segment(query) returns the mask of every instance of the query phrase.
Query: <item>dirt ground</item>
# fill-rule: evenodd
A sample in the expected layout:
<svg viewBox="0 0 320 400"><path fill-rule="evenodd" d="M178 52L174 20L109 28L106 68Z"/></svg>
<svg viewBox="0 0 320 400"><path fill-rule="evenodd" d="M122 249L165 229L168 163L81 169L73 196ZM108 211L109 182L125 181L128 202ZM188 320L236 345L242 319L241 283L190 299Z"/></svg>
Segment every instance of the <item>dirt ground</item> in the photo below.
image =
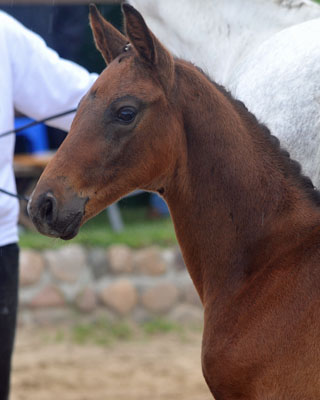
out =
<svg viewBox="0 0 320 400"><path fill-rule="evenodd" d="M182 338L175 334L163 334L145 339L134 339L123 342L119 341L107 346L100 346L92 344L76 344L65 340L61 342L45 338L43 332L32 330L20 329L16 343L16 349L13 366L12 387L12 400L193 400L212 400L201 373L200 358L201 333L193 333Z"/></svg>

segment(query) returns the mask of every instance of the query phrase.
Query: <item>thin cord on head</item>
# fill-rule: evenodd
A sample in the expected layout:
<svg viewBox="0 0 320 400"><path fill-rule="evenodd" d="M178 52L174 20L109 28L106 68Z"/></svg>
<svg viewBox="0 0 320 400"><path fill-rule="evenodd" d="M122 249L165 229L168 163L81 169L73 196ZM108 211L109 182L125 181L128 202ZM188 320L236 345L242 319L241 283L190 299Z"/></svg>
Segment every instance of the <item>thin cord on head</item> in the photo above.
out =
<svg viewBox="0 0 320 400"><path fill-rule="evenodd" d="M25 125L20 127L0 134L0 138L7 136L7 135L17 133L23 130L39 124L42 123L49 121L53 119L59 118L70 114L76 112L77 109L76 108L74 109L57 114L56 114L40 120L31 122Z"/></svg>
<svg viewBox="0 0 320 400"><path fill-rule="evenodd" d="M20 127L0 134L0 139L11 134L14 134L23 130L47 121L61 117L68 115L77 111L76 107L75 109L70 110L57 114L48 117L40 120L29 123ZM2 193L15 198L28 202L29 198L25 196L13 193L1 188L0 189L0 193Z"/></svg>
<svg viewBox="0 0 320 400"><path fill-rule="evenodd" d="M7 195L18 199L21 200L28 202L29 201L29 197L28 197L21 195L9 192L5 190L0 188L0 193L3 193Z"/></svg>

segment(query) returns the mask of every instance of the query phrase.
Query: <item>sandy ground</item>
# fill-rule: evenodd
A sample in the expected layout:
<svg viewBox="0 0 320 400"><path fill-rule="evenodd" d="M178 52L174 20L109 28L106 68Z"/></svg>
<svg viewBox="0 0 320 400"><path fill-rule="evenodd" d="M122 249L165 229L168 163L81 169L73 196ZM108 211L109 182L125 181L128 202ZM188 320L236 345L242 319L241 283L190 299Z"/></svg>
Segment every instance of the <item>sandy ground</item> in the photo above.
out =
<svg viewBox="0 0 320 400"><path fill-rule="evenodd" d="M61 343L54 340L44 339L43 332L20 329L16 344L16 349L13 366L12 387L12 400L193 400L212 400L201 373L200 358L201 333L193 333L182 338L175 334L163 334L147 339L136 339L123 342L118 341L106 347L90 344L81 345L70 343L66 340Z"/></svg>

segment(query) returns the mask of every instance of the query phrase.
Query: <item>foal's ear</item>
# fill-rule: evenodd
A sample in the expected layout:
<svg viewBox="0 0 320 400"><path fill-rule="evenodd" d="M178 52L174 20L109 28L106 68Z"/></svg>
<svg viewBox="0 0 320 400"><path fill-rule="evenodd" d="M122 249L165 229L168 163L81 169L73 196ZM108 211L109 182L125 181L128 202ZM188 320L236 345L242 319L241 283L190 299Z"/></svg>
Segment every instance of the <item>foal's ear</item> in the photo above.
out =
<svg viewBox="0 0 320 400"><path fill-rule="evenodd" d="M122 6L125 17L125 23L126 33L131 43L144 63L156 70L161 83L165 90L170 90L173 83L174 75L174 61L172 56L168 50L164 47L147 26L142 16L135 8L125 2Z"/></svg>
<svg viewBox="0 0 320 400"><path fill-rule="evenodd" d="M128 39L109 23L104 19L94 4L90 4L90 12L89 17L92 30L96 46L101 53L107 64L108 64L122 52L124 47L128 43Z"/></svg>

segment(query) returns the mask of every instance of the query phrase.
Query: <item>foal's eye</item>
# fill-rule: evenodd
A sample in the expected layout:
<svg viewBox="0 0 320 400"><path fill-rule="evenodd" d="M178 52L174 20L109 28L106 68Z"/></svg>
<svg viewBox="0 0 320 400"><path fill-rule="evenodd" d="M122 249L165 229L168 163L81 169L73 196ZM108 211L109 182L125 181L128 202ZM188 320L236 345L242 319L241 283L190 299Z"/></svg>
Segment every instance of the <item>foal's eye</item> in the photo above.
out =
<svg viewBox="0 0 320 400"><path fill-rule="evenodd" d="M132 123L136 116L136 111L133 107L129 107L127 106L119 109L116 113L116 117L119 122L127 124Z"/></svg>

